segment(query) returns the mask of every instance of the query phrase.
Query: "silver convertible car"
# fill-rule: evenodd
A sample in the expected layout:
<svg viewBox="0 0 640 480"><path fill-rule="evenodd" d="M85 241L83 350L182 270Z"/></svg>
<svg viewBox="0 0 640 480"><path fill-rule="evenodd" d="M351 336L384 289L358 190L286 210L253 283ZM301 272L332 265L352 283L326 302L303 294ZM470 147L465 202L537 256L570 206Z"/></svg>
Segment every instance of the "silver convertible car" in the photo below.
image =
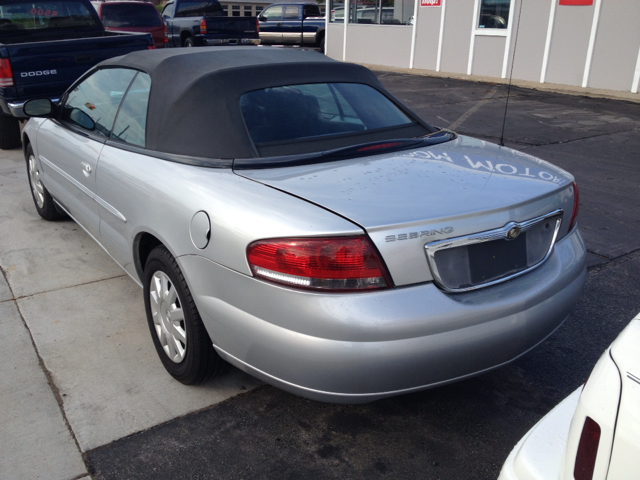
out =
<svg viewBox="0 0 640 480"><path fill-rule="evenodd" d="M185 384L198 383L220 372L226 361L260 379L301 396L330 402L358 403L437 386L491 370L517 358L544 340L560 326L580 296L585 279L585 247L577 226L578 192L572 175L533 156L429 126L389 94L369 69L332 60L314 52L244 47L142 51L102 62L79 79L55 105L45 99L30 100L23 108L32 118L24 128L23 143L32 194L38 214L50 221L69 215L88 232L143 289L152 340L168 373Z"/></svg>

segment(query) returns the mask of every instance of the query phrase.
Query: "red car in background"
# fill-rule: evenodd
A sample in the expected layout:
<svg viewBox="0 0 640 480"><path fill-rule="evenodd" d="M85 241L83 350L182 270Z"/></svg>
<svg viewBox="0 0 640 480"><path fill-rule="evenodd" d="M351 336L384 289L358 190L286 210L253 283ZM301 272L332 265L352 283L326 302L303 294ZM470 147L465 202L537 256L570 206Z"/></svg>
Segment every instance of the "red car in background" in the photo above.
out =
<svg viewBox="0 0 640 480"><path fill-rule="evenodd" d="M112 1L110 2L92 2L97 12L103 23L106 30L116 31L137 32L151 33L156 48L164 48L164 40L165 28L164 23L157 9L152 3L137 1Z"/></svg>

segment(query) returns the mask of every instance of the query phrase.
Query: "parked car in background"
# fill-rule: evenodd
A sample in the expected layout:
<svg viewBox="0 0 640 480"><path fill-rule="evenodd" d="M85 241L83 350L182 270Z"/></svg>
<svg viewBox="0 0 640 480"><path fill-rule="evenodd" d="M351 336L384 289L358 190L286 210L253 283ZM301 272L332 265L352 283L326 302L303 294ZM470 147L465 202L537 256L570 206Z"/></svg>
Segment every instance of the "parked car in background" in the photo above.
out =
<svg viewBox="0 0 640 480"><path fill-rule="evenodd" d="M262 44L280 44L313 45L319 47L324 53L325 33L325 19L321 15L319 7L316 3L290 3L286 4L274 4L269 6L257 17L260 23L260 37Z"/></svg>
<svg viewBox="0 0 640 480"><path fill-rule="evenodd" d="M112 32L106 31L96 12L88 0L50 0L46 2L29 0L0 0L0 149L17 148L21 143L19 118L26 118L22 111L22 104L30 98L45 97L57 100L72 83L94 65L105 59L138 50L153 48L151 37L145 34Z"/></svg>
<svg viewBox="0 0 640 480"><path fill-rule="evenodd" d="M537 423L514 448L503 466L499 480L637 480L640 476L640 314L638 314L604 353L596 364L585 385L577 389Z"/></svg>
<svg viewBox="0 0 640 480"><path fill-rule="evenodd" d="M145 32L151 34L156 48L164 48L165 38L165 26L163 21L157 8L150 2L133 1L113 1L111 2L92 2L106 30L113 31L140 32Z"/></svg>
<svg viewBox="0 0 640 480"><path fill-rule="evenodd" d="M218 0L172 0L165 5L162 11L162 17L165 23L167 31L167 40L166 47L224 46L233 45L256 45L260 44L259 25L256 17L227 17Z"/></svg>
<svg viewBox="0 0 640 480"><path fill-rule="evenodd" d="M143 289L149 326L158 354L168 372L183 383L199 383L219 370L223 359L267 382L300 395L323 401L360 403L437 386L495 369L527 352L552 334L568 315L581 294L586 275L586 249L577 226L578 192L572 175L532 155L432 127L395 99L366 67L332 60L317 52L294 49L223 47L219 48L139 52L103 62L75 83L57 105L46 99L27 102L24 110L33 117L24 128L25 155L36 211L48 221L67 214L77 221Z"/></svg>

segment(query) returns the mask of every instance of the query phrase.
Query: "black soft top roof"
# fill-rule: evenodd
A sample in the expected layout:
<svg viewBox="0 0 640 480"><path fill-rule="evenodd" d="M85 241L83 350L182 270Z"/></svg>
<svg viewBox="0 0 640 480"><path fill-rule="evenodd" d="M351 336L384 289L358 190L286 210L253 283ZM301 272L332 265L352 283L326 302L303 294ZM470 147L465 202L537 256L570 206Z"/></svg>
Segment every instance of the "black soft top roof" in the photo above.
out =
<svg viewBox="0 0 640 480"><path fill-rule="evenodd" d="M244 93L265 88L287 85L330 82L360 83L369 85L393 99L371 71L362 66L335 61L317 52L275 48L243 47L199 47L190 49L173 49L136 52L104 61L96 67L131 67L145 72L151 76L151 88L146 131L146 148L154 151L188 156L223 159L259 157L246 128L240 107L240 98ZM342 146L339 141L334 148Z"/></svg>

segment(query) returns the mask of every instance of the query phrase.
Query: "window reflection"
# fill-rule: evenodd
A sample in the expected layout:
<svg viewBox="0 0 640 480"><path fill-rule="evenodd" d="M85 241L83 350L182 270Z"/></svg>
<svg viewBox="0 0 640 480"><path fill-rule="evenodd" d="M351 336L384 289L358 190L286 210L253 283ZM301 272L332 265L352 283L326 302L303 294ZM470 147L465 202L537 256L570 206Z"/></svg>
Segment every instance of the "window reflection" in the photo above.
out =
<svg viewBox="0 0 640 480"><path fill-rule="evenodd" d="M120 108L113 131L113 138L136 146L145 147L147 110L151 83L150 77L147 74L140 72L132 84Z"/></svg>
<svg viewBox="0 0 640 480"><path fill-rule="evenodd" d="M129 69L112 68L99 70L86 79L72 90L69 94L62 111L62 120L109 137L118 108L126 90L137 71Z"/></svg>
<svg viewBox="0 0 640 480"><path fill-rule="evenodd" d="M370 24L405 25L412 25L413 21L413 16L416 0L354 0L349 3L349 23ZM343 1L333 1L331 5L330 22L339 23L344 22L345 12L345 6Z"/></svg>
<svg viewBox="0 0 640 480"><path fill-rule="evenodd" d="M481 5L479 19L478 28L507 29L508 23L511 0L481 0Z"/></svg>

